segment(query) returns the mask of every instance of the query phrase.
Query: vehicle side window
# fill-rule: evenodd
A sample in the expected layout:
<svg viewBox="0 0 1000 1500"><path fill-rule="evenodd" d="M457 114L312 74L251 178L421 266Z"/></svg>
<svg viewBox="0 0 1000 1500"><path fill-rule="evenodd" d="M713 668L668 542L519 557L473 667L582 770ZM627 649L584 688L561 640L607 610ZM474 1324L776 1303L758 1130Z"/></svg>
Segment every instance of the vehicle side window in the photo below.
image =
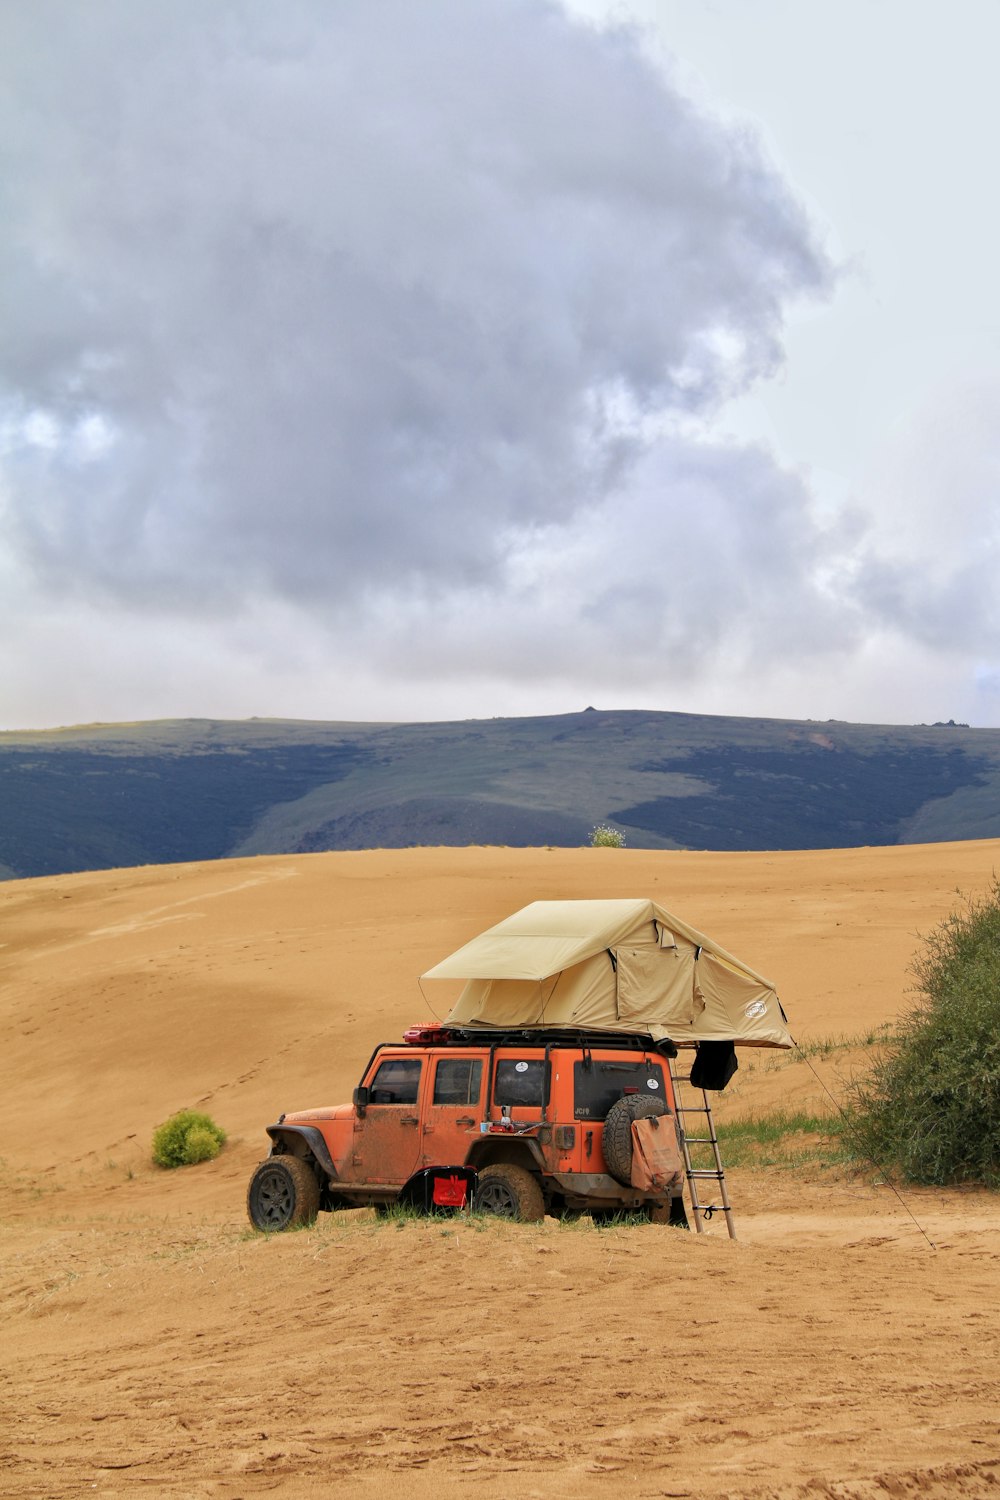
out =
<svg viewBox="0 0 1000 1500"><path fill-rule="evenodd" d="M477 1058L443 1058L438 1061L434 1080L433 1105L467 1105L479 1103L482 1073L482 1060Z"/></svg>
<svg viewBox="0 0 1000 1500"><path fill-rule="evenodd" d="M380 1065L370 1087L369 1102L374 1105L387 1104L413 1104L417 1103L422 1059L385 1059Z"/></svg>
<svg viewBox="0 0 1000 1500"><path fill-rule="evenodd" d="M498 1106L542 1106L546 1101L546 1064L542 1059L528 1060L501 1059L497 1062L495 1077L495 1101Z"/></svg>

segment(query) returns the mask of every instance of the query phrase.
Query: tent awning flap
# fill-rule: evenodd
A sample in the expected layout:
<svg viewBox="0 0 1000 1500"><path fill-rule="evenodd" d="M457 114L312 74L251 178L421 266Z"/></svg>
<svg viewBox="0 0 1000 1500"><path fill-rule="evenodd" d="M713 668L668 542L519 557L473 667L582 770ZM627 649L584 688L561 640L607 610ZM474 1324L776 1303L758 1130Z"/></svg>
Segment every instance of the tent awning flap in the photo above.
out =
<svg viewBox="0 0 1000 1500"><path fill-rule="evenodd" d="M617 951L617 1017L627 1028L651 1022L691 1024L695 1018L695 960L691 950L683 951L676 947L669 949L621 946Z"/></svg>
<svg viewBox="0 0 1000 1500"><path fill-rule="evenodd" d="M682 1042L729 1039L745 1045L792 1047L772 984L702 934L647 899L538 901L500 922L427 971L426 979L465 979L467 983L447 1019L452 1024L478 1027L535 1026L641 1031Z"/></svg>

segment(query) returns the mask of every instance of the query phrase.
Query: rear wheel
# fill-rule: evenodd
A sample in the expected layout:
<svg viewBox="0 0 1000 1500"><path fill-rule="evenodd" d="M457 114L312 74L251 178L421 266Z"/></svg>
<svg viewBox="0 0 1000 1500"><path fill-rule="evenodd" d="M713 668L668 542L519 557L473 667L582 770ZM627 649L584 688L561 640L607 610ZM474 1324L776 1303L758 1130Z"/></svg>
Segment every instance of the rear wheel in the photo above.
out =
<svg viewBox="0 0 1000 1500"><path fill-rule="evenodd" d="M320 1190L315 1173L306 1161L297 1157L281 1155L270 1158L259 1164L251 1178L247 1198L247 1211L251 1222L256 1229L266 1232L276 1232L313 1223L319 1210Z"/></svg>
<svg viewBox="0 0 1000 1500"><path fill-rule="evenodd" d="M478 1211L488 1213L522 1222L538 1222L544 1218L544 1199L540 1185L530 1171L517 1165L501 1164L481 1170L472 1206Z"/></svg>

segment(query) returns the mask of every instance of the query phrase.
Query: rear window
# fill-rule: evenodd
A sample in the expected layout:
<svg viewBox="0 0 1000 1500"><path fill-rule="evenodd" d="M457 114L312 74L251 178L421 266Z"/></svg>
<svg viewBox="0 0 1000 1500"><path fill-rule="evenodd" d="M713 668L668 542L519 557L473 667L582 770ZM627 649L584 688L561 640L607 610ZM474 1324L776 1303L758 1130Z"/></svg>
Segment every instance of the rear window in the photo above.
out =
<svg viewBox="0 0 1000 1500"><path fill-rule="evenodd" d="M497 1062L495 1076L494 1098L497 1105L541 1107L547 1102L546 1080L548 1065L543 1059L502 1059Z"/></svg>
<svg viewBox="0 0 1000 1500"><path fill-rule="evenodd" d="M660 1098L666 1104L663 1070L660 1064L641 1059L637 1061L603 1061L593 1059L574 1063L574 1118L588 1120L604 1120L613 1105L624 1093L641 1093Z"/></svg>

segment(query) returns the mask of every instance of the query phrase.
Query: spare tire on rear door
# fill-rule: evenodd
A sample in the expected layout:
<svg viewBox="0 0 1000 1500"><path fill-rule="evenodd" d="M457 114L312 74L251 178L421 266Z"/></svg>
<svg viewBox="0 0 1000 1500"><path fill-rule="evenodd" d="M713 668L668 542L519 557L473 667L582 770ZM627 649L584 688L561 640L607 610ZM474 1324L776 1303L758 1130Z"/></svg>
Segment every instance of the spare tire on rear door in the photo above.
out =
<svg viewBox="0 0 1000 1500"><path fill-rule="evenodd" d="M651 1095L638 1093L623 1096L613 1104L606 1118L602 1133L602 1148L608 1171L621 1184L631 1187L632 1151L632 1122L638 1119L663 1115L669 1113L663 1101Z"/></svg>

